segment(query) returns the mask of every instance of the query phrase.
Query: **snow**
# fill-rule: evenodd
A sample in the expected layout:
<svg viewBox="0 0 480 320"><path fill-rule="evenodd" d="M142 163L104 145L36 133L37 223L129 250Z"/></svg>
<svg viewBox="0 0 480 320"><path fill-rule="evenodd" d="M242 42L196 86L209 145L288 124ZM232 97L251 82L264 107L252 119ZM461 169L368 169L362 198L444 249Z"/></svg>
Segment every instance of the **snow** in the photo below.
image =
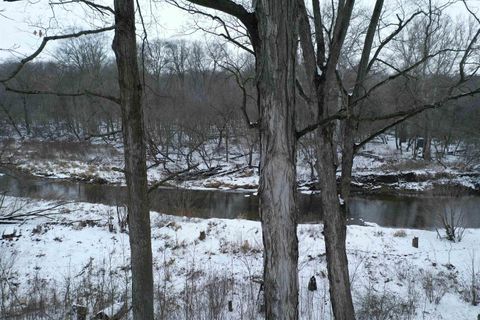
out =
<svg viewBox="0 0 480 320"><path fill-rule="evenodd" d="M417 304L415 319L474 319L480 311L478 307L471 306L461 299L462 284L470 282L472 262L478 268L480 261L477 251L480 238L480 229L467 229L461 242L453 243L439 238L435 231L386 228L367 222L366 226L347 226L347 248L354 299L359 311L363 296L369 293L391 295L400 299L415 299ZM0 234L11 234L14 229L19 238L0 241L1 259L12 258L20 288L25 290L33 276L39 277L51 285L60 286L66 278L79 279L89 266L111 270L118 276L117 282L122 283L122 271L129 266L129 244L127 234L120 232L115 207L85 203L68 203L45 212L48 216L25 220L13 225L0 225ZM165 281L165 275L168 269L169 295L180 295L192 270L199 271L199 282L206 281L214 275L224 275L235 279L235 283L252 284L251 279L262 275L262 244L261 227L259 222L238 219L204 219L181 217L152 212L152 245L156 282ZM303 224L298 226L299 254L300 307L303 319L307 319L306 312L308 298L313 300L314 319L332 319L328 310L328 285L322 224ZM18 207L20 214L53 207L56 202L9 197L5 197L4 208ZM424 284L428 275L441 278L448 286L438 305L427 300ZM308 280L315 274L319 290L312 293L305 290ZM412 247L412 237L419 237L419 248ZM232 296L234 305L238 305L240 296ZM201 231L205 232L205 239L200 238ZM113 309L117 310L121 305L116 304ZM230 315L229 319L236 319L236 315Z"/></svg>
<svg viewBox="0 0 480 320"><path fill-rule="evenodd" d="M479 278L480 256L477 252L480 229L466 229L462 242L454 243L440 239L436 231L384 228L367 221L364 226L349 225L347 229L347 251L355 305L358 312L362 312L364 302L373 296L394 302L392 309L411 304L415 304L415 315L410 319L473 319L480 313L480 309L465 302L464 298L472 278L472 263L475 275ZM11 264L12 276L18 284L19 293L27 294L33 279L42 279L47 287L62 288L67 278L79 282L92 270L108 270L113 282L120 287L131 281L129 273L130 260L128 235L120 230L118 208L105 205L76 202L60 204L56 202L6 196L0 210L17 210L18 214L36 212L43 215L32 219L24 218L13 224L0 224L0 270ZM261 278L263 265L261 226L259 222L237 219L202 219L173 216L152 211L152 245L156 285L162 283L171 297L179 302L193 274L198 274L197 285L202 286L223 276L234 281L236 293L229 297L235 306L241 305L245 288L253 288L256 295L259 288L252 278ZM394 191L422 192L444 185L455 185L478 191L480 184L479 166L474 164L469 168L463 168L461 156L448 155L441 162L413 160L411 152L399 152L390 136L367 143L353 162L353 184L368 190L376 190L385 186ZM96 143L84 153L73 154L66 158L62 151L47 153L41 158L37 153L38 145L17 141L14 149L23 151L14 158L17 168L35 175L51 178L124 185L122 145L112 146ZM300 311L303 319L331 319L322 224L303 224L298 227L299 252ZM198 170L218 169L211 177L167 182L181 188L207 190L214 189L244 191L246 197L257 194L259 178L257 168L248 168L244 157L234 157L233 154L242 154L241 146L232 145L230 161L212 157L209 163L194 153L191 161L198 164ZM174 162L167 164L168 172L157 166L147 172L150 185L174 172L185 169L186 164L172 155ZM301 192L307 194L316 193L308 187L312 182L308 160L298 156L297 175ZM120 300L105 309L89 311L115 314L123 305ZM312 275L316 277L319 290L312 293L305 288ZM379 183L374 181L384 176L395 183ZM419 237L419 248L412 247L412 237ZM235 312L228 315L228 319L240 318L236 307ZM207 153L213 153L215 145L206 146ZM258 163L259 153L253 153L254 165ZM428 289L428 279L436 284L433 289ZM437 305L431 297L441 299ZM405 181L399 177L414 176Z"/></svg>
<svg viewBox="0 0 480 320"><path fill-rule="evenodd" d="M394 177L407 174L416 178L412 181L401 181L384 185L392 190L419 192L431 190L437 186L448 185L460 186L472 190L480 190L480 176L477 163L466 169L461 155L447 155L439 161L426 162L421 159L413 159L412 151L401 151L396 149L394 137L385 135L369 142L360 150L353 163L353 182L365 189L377 188L380 183L362 184L360 180L368 176L372 178L386 176ZM123 150L121 145L108 145L97 142L93 143L82 152L69 154L59 150L39 156L37 150L41 142L30 143L17 141L15 149L25 151L14 157L17 168L35 175L56 179L67 179L98 183L125 184L123 169ZM254 168L248 168L241 146L232 143L230 150L231 156L228 162L222 157L215 155L216 142L208 142L204 148L209 156L208 161L195 152L192 156L191 164L199 164L194 170L206 170L214 168L221 168L208 178L179 180L169 180L168 184L183 188L203 190L219 189L224 190L254 190L258 188L259 181L258 170ZM148 182L152 184L167 177L173 172L184 170L187 166L183 158L177 158L177 154L170 154L172 161L166 163L167 170L149 161L147 165L152 167L148 172ZM297 177L300 185L311 185L311 170L307 159L299 155L297 163ZM253 165L258 164L259 155L257 150L253 155ZM102 152L107 152L109 156L103 156ZM302 191L308 191L309 187L305 187Z"/></svg>
<svg viewBox="0 0 480 320"><path fill-rule="evenodd" d="M413 159L412 152L396 150L395 141L392 136L385 135L382 139L378 138L366 144L355 158L353 165L353 183L360 187L368 190L378 188L380 183L361 183L366 176L375 181L375 177L389 176L394 180L399 174L408 175L413 178L412 182L399 179L394 183L381 183L391 190L422 192L430 190L437 186L448 185L457 186L472 190L478 190L480 186L480 177L473 164L469 170L465 169L460 155L450 155L443 157L442 162L436 161L426 162L420 159ZM110 146L96 143L87 154L76 155L67 160L52 153L48 158L37 158L34 148L17 156L16 166L22 170L40 176L56 179L67 179L98 183L108 183L125 185L125 179L122 171L123 165L123 151L121 146ZM211 157L209 161L205 161L200 155L194 153L191 162L199 165L194 170L208 170L214 168L220 168L217 172L206 178L197 179L193 178L178 181L170 180L168 184L182 188L204 190L218 189L223 190L243 190L252 191L258 188L259 178L257 168L248 168L244 156L233 156L242 154L241 146L236 146L232 144L230 161L226 162L224 157ZM177 159L175 154L170 155L174 162L167 162L167 171L160 166L155 166L150 160L147 165L152 167L148 172L148 182L152 184L167 177L173 172L182 171L187 167L182 159ZM300 185L306 184L300 191L308 193L311 183L311 171L306 159L299 155L297 165L297 177ZM213 155L216 143L212 143L206 145L205 149L208 154ZM100 156L99 151L103 148L110 153L108 157ZM253 156L254 164L258 163L259 155L256 151Z"/></svg>

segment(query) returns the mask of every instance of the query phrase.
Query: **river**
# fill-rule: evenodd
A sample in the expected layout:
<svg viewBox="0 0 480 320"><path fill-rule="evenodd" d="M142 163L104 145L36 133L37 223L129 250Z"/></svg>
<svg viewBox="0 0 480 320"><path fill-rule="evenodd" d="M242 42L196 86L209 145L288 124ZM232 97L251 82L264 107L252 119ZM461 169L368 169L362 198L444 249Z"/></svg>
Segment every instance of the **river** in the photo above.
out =
<svg viewBox="0 0 480 320"><path fill-rule="evenodd" d="M352 198L349 219L349 223L360 224L364 221L376 223L382 226L404 228L432 229L440 225L440 215L446 214L449 218L453 212L463 226L471 228L480 228L480 195L466 195L454 197L419 194L414 196L396 195L377 195L356 196ZM204 218L240 218L258 220L258 197L252 192L209 190L190 190L175 188L160 188L151 193L150 201L152 210L170 214ZM126 197L126 188L122 186L91 184L80 182L64 181L37 177L1 168L0 183L0 192L13 196L52 200L62 200L79 201L112 205L124 205ZM321 222L322 214L319 194L299 194L299 212L300 222Z"/></svg>

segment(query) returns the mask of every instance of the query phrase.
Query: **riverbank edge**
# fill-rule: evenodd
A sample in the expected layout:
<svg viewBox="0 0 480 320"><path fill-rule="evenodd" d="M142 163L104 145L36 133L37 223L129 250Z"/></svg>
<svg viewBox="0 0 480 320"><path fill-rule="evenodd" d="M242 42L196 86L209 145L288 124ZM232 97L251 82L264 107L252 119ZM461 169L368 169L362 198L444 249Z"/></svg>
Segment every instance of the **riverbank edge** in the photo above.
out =
<svg viewBox="0 0 480 320"><path fill-rule="evenodd" d="M430 173L410 171L395 173L384 173L354 174L351 185L352 189L352 195L357 196L444 196L469 195L480 195L480 172L467 171L467 172ZM188 180L169 180L157 186L157 181L149 181L150 186L166 188L177 188L187 190L199 190L233 192L240 192L257 193L259 184L249 183L245 185L234 185L225 183L213 175L204 181L200 179ZM97 176L79 175L75 174L68 177L61 177L13 164L0 164L0 171L9 174L8 170L16 175L25 175L39 179L60 181L75 182L98 185L125 186L124 182L112 181ZM298 191L305 194L320 193L316 181L298 182ZM476 181L462 184L465 178L472 178ZM118 172L118 168L111 170Z"/></svg>

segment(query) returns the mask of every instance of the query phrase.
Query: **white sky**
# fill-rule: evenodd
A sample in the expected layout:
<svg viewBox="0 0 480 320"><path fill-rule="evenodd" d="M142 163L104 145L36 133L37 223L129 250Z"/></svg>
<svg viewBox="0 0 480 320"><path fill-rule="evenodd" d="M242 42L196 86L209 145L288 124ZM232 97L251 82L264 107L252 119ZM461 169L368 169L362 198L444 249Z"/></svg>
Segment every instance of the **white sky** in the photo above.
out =
<svg viewBox="0 0 480 320"><path fill-rule="evenodd" d="M113 24L113 16L110 21L102 21L98 15L94 17L91 10L83 10L81 5L77 4L50 6L48 0L36 0L12 2L5 2L0 0L0 60L11 58L16 58L33 53L41 42L41 38L32 33L41 29L43 34L51 35L60 34L65 30L73 27L86 29ZM202 35L197 32L195 35L187 34L189 29L186 25L192 20L192 16L159 0L155 1L147 0L139 0L147 26L149 38L163 38L192 37L203 39ZM460 2L452 13L458 17L461 13L466 11ZM50 43L43 54L43 58L53 52L56 43ZM479 8L480 0L470 0L468 1L474 8ZM112 0L93 1L113 6ZM386 5L391 4L397 0L387 0ZM365 0L364 3L371 4L374 0ZM136 32L141 33L141 25Z"/></svg>
<svg viewBox="0 0 480 320"><path fill-rule="evenodd" d="M0 59L17 58L34 52L40 44L42 39L38 36L34 35L34 31L42 30L42 34L53 35L61 34L74 27L78 30L83 29L93 29L113 24L113 16L102 17L97 14L92 14L92 10L78 4L49 6L49 0L6 2L0 1ZM142 11L147 28L149 38L174 38L190 36L185 31L188 24L189 15L181 10L159 1L140 0ZM48 44L43 56L49 55L56 46L53 41ZM102 2L113 7L113 1L100 1ZM138 24L136 33L140 34L142 27ZM111 31L109 37L114 36Z"/></svg>

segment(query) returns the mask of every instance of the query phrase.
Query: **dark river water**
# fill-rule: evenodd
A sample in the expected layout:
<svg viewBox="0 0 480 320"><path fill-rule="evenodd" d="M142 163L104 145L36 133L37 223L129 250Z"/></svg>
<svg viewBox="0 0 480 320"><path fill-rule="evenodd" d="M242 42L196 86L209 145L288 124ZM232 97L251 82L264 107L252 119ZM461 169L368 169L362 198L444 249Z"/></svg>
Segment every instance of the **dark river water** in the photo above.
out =
<svg viewBox="0 0 480 320"><path fill-rule="evenodd" d="M373 195L371 196L357 196L352 199L349 219L351 223L371 222L390 227L431 229L439 225L440 215L453 213L465 227L480 228L480 196L441 197L415 196L397 196ZM151 209L160 212L185 216L208 218L242 218L254 220L258 219L258 199L252 192L189 190L170 188L163 188L153 191L150 196ZM70 200L113 205L121 205L125 204L126 191L125 187L120 186L88 184L80 182L61 181L34 177L15 172L0 169L0 192L13 196L18 196L54 200ZM311 195L299 194L300 222L317 222L322 220L322 214L319 195Z"/></svg>

